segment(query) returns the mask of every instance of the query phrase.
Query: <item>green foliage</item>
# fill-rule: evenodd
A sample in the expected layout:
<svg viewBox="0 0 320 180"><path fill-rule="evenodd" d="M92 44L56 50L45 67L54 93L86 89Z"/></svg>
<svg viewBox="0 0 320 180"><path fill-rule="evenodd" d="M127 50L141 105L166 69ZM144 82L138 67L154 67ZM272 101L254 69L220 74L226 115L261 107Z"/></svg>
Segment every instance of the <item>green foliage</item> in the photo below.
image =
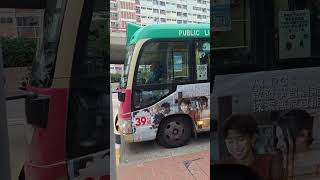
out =
<svg viewBox="0 0 320 180"><path fill-rule="evenodd" d="M12 38L2 37L1 39L0 37L0 42L2 45L3 54L4 62L4 67L20 67L31 66L32 63L35 56L36 51L36 47L37 45L35 41L30 39L22 38Z"/></svg>
<svg viewBox="0 0 320 180"><path fill-rule="evenodd" d="M140 71L140 81L143 81L140 83L146 83L144 82L148 81L151 76L151 72L147 70L144 70L144 69Z"/></svg>
<svg viewBox="0 0 320 180"><path fill-rule="evenodd" d="M121 74L111 74L111 81L112 83L119 82L120 82L121 78Z"/></svg>

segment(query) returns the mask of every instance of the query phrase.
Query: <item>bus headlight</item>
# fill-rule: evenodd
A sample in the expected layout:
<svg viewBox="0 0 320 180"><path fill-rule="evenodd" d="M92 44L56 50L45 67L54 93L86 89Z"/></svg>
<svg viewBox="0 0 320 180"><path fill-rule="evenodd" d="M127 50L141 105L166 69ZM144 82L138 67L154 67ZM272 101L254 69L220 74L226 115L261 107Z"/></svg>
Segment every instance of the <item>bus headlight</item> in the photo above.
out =
<svg viewBox="0 0 320 180"><path fill-rule="evenodd" d="M204 123L204 121L202 120L198 120L197 122L197 126L202 126Z"/></svg>
<svg viewBox="0 0 320 180"><path fill-rule="evenodd" d="M132 130L131 121L129 120L123 120L119 119L119 132L122 134L132 134Z"/></svg>

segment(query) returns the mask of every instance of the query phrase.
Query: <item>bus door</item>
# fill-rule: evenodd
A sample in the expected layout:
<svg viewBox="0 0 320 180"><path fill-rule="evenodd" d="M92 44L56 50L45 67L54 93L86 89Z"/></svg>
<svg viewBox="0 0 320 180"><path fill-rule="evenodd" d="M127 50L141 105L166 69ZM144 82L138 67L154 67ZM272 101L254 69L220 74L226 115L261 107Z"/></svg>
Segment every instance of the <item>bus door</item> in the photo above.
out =
<svg viewBox="0 0 320 180"><path fill-rule="evenodd" d="M106 1L102 0L96 0L94 1L84 1L83 9L79 26L72 65L68 106L68 112L66 144L66 153L68 168L69 179L81 180L85 179L104 180L109 179L110 172L110 142L109 138L110 126L110 101L109 68L109 62L107 61L109 50L108 43L109 32L108 9Z"/></svg>
<svg viewBox="0 0 320 180"><path fill-rule="evenodd" d="M25 174L27 179L38 180L75 179L79 180L88 179L100 180L109 179L109 159L110 155L109 148L109 73L107 58L109 54L108 50L109 20L107 3L103 0L58 0L54 1L47 1L44 18L43 36L36 59L32 68L30 85L26 88L34 95L27 98L26 103L27 120L31 130L28 156L25 165Z"/></svg>

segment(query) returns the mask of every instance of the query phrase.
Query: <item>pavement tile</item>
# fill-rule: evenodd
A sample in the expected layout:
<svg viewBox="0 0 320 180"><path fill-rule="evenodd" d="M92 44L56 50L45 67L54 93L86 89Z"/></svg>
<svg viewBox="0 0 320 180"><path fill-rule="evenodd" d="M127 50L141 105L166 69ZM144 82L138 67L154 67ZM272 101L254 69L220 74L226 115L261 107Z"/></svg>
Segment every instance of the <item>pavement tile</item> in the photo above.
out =
<svg viewBox="0 0 320 180"><path fill-rule="evenodd" d="M118 176L118 180L181 180L209 180L210 162L210 157L209 150L183 155L169 157L145 162L127 165L128 164L119 165Z"/></svg>

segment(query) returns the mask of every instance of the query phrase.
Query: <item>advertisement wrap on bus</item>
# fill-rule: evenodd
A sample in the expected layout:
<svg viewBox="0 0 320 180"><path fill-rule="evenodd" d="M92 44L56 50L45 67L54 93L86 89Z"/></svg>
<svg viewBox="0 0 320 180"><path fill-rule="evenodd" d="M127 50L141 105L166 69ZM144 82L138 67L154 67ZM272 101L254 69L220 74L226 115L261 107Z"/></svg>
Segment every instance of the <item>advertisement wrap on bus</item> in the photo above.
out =
<svg viewBox="0 0 320 180"><path fill-rule="evenodd" d="M210 131L210 82L209 74L210 56L210 29L209 25L185 25L161 24L142 27L128 23L128 30L127 61L126 59L121 85L121 91L119 94L120 105L117 123L118 130L127 142L137 142L158 139L161 145L168 147L175 147L184 145L188 140L192 134Z"/></svg>
<svg viewBox="0 0 320 180"><path fill-rule="evenodd" d="M241 11L245 14L241 18L246 21L241 22L244 26L236 26L236 22L231 23L235 31L215 32L217 39L213 51L215 60L214 69L215 74L213 92L213 115L217 122L218 128L214 132L211 141L215 149L211 151L211 165L240 164L252 170L262 179L283 180L315 180L320 178L320 136L319 132L320 124L320 80L319 45L319 25L320 19L315 17L319 10L314 9L315 1L283 1L273 4L269 1L263 1L259 4L242 0L250 4L232 6L231 11ZM232 37L242 37L233 41L219 41L219 38ZM269 18L261 24L259 20ZM242 36L239 32L246 32L246 36ZM271 16L270 11L276 11ZM260 36L264 34L264 39Z"/></svg>

